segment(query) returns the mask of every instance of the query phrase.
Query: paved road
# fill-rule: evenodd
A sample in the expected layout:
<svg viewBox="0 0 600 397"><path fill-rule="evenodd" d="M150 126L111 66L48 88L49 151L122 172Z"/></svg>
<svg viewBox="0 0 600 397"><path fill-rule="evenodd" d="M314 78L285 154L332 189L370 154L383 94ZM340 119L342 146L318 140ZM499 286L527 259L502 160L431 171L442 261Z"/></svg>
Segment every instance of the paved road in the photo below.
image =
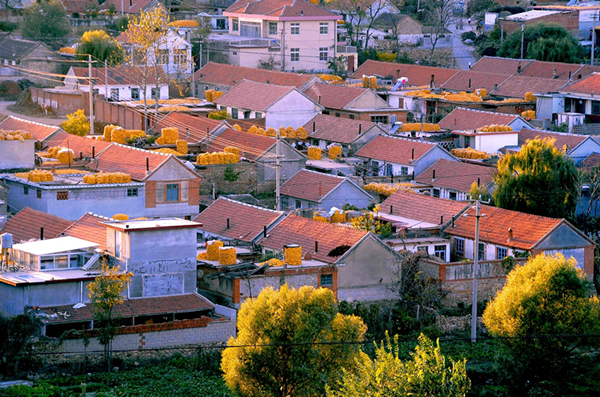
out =
<svg viewBox="0 0 600 397"><path fill-rule="evenodd" d="M453 43L452 44L453 52L458 68L463 69L469 69L469 63L473 64L476 62L475 58L471 55L471 51L475 51L472 46L468 46L463 43L461 39L461 34L465 32L474 30L474 25L469 26L466 19L462 19L463 23L463 29L461 30L456 29L456 25L452 24L449 29L453 33L452 38Z"/></svg>
<svg viewBox="0 0 600 397"><path fill-rule="evenodd" d="M15 103L14 101L0 101L0 114L13 116L21 118L27 120L49 125L59 125L67 118L63 119L52 118L34 117L26 116L19 113L11 112L7 107Z"/></svg>

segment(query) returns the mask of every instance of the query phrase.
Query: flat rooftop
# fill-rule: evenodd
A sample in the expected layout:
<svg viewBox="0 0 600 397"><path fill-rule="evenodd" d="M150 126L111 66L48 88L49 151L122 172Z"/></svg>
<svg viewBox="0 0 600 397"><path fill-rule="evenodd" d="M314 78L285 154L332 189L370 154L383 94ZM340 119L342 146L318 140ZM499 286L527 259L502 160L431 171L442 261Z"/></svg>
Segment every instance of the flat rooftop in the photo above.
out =
<svg viewBox="0 0 600 397"><path fill-rule="evenodd" d="M56 238L19 244L14 244L12 249L38 256L71 251L82 250L88 250L98 248L99 244L90 242L85 240L70 236Z"/></svg>
<svg viewBox="0 0 600 397"><path fill-rule="evenodd" d="M196 228L203 225L200 223L177 218L167 218L163 219L143 220L131 220L125 221L105 222L101 224L114 229L125 231L135 231L154 230L163 229L186 228Z"/></svg>

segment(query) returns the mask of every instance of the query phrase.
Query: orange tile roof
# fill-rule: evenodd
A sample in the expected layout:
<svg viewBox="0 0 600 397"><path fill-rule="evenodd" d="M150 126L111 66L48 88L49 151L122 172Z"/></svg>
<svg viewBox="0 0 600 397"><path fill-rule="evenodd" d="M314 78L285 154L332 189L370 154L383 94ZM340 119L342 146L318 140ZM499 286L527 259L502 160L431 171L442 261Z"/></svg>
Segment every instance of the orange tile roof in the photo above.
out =
<svg viewBox="0 0 600 397"><path fill-rule="evenodd" d="M507 125L516 120L520 116L507 114L462 108L457 107L437 124L443 129L462 131L473 130L489 125L496 124L502 124Z"/></svg>
<svg viewBox="0 0 600 397"><path fill-rule="evenodd" d="M422 156L430 150L434 148L436 144L428 142L422 142L409 139L382 136L378 136L372 140L356 152L354 156L384 161L393 163L406 165L411 164L411 160L413 160L412 149L414 149L414 161L416 161Z"/></svg>
<svg viewBox="0 0 600 397"><path fill-rule="evenodd" d="M326 108L335 109L343 109L361 95L365 93L368 90L364 88L324 84L314 84L303 93L315 102Z"/></svg>
<svg viewBox="0 0 600 397"><path fill-rule="evenodd" d="M538 137L541 139L548 138L552 138L556 140L555 145L556 148L561 149L566 145L569 151L573 149L585 140L588 136L577 135L573 134L544 131L523 128L519 133L518 143L520 147L526 144L527 140L532 140Z"/></svg>
<svg viewBox="0 0 600 397"><path fill-rule="evenodd" d="M567 84L567 81L561 79L541 78L515 75L511 77L498 86L497 90L493 91L493 95L514 98L524 98L527 92L540 93L555 92Z"/></svg>
<svg viewBox="0 0 600 397"><path fill-rule="evenodd" d="M282 251L285 244L297 244L302 246L303 255L309 252L314 260L332 264L338 260L339 256L334 257L327 255L335 248L346 245L353 247L366 236L369 232L356 230L352 228L316 221L312 219L305 218L294 215L289 215L269 231L268 237L260 239L257 244L267 249ZM315 241L318 241L318 252L315 253Z"/></svg>
<svg viewBox="0 0 600 397"><path fill-rule="evenodd" d="M26 207L6 222L0 233L12 233L14 243L25 242L31 240L40 240L41 228L44 228L44 239L49 239L59 237L62 231L73 223L72 221L27 207Z"/></svg>
<svg viewBox="0 0 600 397"><path fill-rule="evenodd" d="M111 221L112 219L89 212L88 212L63 231L64 235L78 238L95 243L100 244L99 248L105 250L107 245L107 227L99 223L102 222Z"/></svg>
<svg viewBox="0 0 600 397"><path fill-rule="evenodd" d="M274 211L221 197L214 202L193 220L203 225L200 229L212 233L229 238L246 242L250 242L263 232L264 226L268 226L283 214L283 212ZM227 219L229 219L229 228L227 228Z"/></svg>
<svg viewBox="0 0 600 397"><path fill-rule="evenodd" d="M376 123L362 120L355 120L347 118L340 118L328 115L318 114L304 126L310 138L342 143L348 144L353 142L360 137L359 132L360 130L362 135L374 127L378 127Z"/></svg>
<svg viewBox="0 0 600 397"><path fill-rule="evenodd" d="M521 76L528 77L533 77L554 79L567 80L573 77L574 78L581 73L589 74L590 73L585 71L581 64L574 64L554 62L548 62L535 60L529 64L526 68L521 71Z"/></svg>
<svg viewBox="0 0 600 397"><path fill-rule="evenodd" d="M262 15L285 18L310 19L310 17L320 17L324 19L334 20L341 19L339 16L305 0L238 0L223 12L229 14L230 13L252 15Z"/></svg>
<svg viewBox="0 0 600 397"><path fill-rule="evenodd" d="M562 88L560 92L576 94L591 95L600 93L600 73L594 73L586 77ZM1 123L0 126L1 129Z"/></svg>
<svg viewBox="0 0 600 397"><path fill-rule="evenodd" d="M529 60L527 59L523 60L507 58L494 57L484 56L472 66L471 71L491 72L490 71L496 72L501 71L507 74L517 74L519 69L520 64L522 72L533 60Z"/></svg>
<svg viewBox="0 0 600 397"><path fill-rule="evenodd" d="M208 148L205 150L208 152L219 152L228 146L238 147L241 156L251 160L255 160L261 156L277 142L275 138L252 134L231 129L227 129L218 136L216 137L211 137L211 141Z"/></svg>
<svg viewBox="0 0 600 397"><path fill-rule="evenodd" d="M265 128L265 117L258 119L228 119L227 122L229 124L233 127L236 124L240 126L242 130L242 131L246 131L252 127L252 126L256 126L258 128Z"/></svg>
<svg viewBox="0 0 600 397"><path fill-rule="evenodd" d="M268 108L275 103L281 98L296 88L293 87L279 86L243 80L213 102L216 104L232 107L264 112Z"/></svg>
<svg viewBox="0 0 600 397"><path fill-rule="evenodd" d="M466 163L459 161L452 161L445 159L439 159L421 173L415 178L416 182L437 187L455 190L461 192L467 193L471 190L471 185L479 179L481 185L486 186L490 185L493 181L493 177L497 170L495 167ZM433 173L435 170L435 179L433 179Z"/></svg>
<svg viewBox="0 0 600 397"><path fill-rule="evenodd" d="M244 80L276 85L300 88L315 78L315 75L305 74L300 74L276 71L224 64L219 64L214 62L210 62L195 73L196 83L207 83L231 87Z"/></svg>
<svg viewBox="0 0 600 397"><path fill-rule="evenodd" d="M124 318L135 316L145 316L158 315L168 313L179 313L203 311L209 311L215 308L204 298L195 294L185 294L168 296L125 299L123 303L114 306L114 316ZM93 310L94 306L90 304L78 309L74 309L72 303L72 305L43 307L39 309L47 314L44 318L44 322L49 323L69 323L87 321L93 320L94 316ZM60 312L62 315L55 315Z"/></svg>
<svg viewBox="0 0 600 397"><path fill-rule="evenodd" d="M173 127L178 127L180 139L185 139L190 143L197 143L205 139L208 132L212 133L217 127L224 123L220 120L214 120L204 116L196 116L183 113L171 112L160 120L154 128L155 133L160 133L162 128ZM189 130L189 138L186 136Z"/></svg>
<svg viewBox="0 0 600 397"><path fill-rule="evenodd" d="M593 170L593 168L594 168L600 165L600 154L596 153L591 153L588 157L584 159L580 165L580 169L581 168L589 172Z"/></svg>
<svg viewBox="0 0 600 397"><path fill-rule="evenodd" d="M45 143L47 148L52 147L59 146L68 148L74 151L74 157L79 159L79 153L82 152L84 157L91 157L93 145L95 148L95 154L98 154L113 143L109 142L78 136L61 131Z"/></svg>
<svg viewBox="0 0 600 397"><path fill-rule="evenodd" d="M401 77L408 77L408 86L426 86L430 84L432 75L434 76L434 81L437 88L445 83L456 74L459 70L417 65L401 64L388 62L384 62L372 60L367 60L352 75L353 78L360 78L364 75L375 75L383 77L389 77L395 80Z"/></svg>
<svg viewBox="0 0 600 397"><path fill-rule="evenodd" d="M346 178L326 174L319 172L302 169L298 172L281 186L280 191L282 195L298 198L314 202L318 202L343 182Z"/></svg>
<svg viewBox="0 0 600 397"><path fill-rule="evenodd" d="M480 222L480 242L490 243L502 246L528 250L532 248L547 234L562 222L562 219L551 218L523 213L490 206L481 205L481 214L485 215ZM474 239L475 229L475 208L471 207L467 212L469 216L459 218L454 221L455 228L449 227L445 229L446 233L456 236ZM512 229L513 238L509 240L508 235L508 229Z"/></svg>
<svg viewBox="0 0 600 397"><path fill-rule="evenodd" d="M495 85L500 85L510 77L510 75L501 73L501 71L496 71L495 73L485 72L481 72L470 70L461 70L446 82L441 87L448 90L472 92L478 89L482 88L487 90L489 93L494 90Z"/></svg>
<svg viewBox="0 0 600 397"><path fill-rule="evenodd" d="M443 216L443 223L451 222L452 217L460 213L470 204L466 202L462 202L431 197L421 194L404 192L399 190L380 204L380 213L399 216L409 219L436 225L440 224Z"/></svg>
<svg viewBox="0 0 600 397"><path fill-rule="evenodd" d="M39 141L43 141L49 137L56 132L61 130L61 128L57 126L46 125L26 120L11 116L9 116L0 123L0 129L9 131L14 130L19 130L27 132L31 134L33 138Z"/></svg>
<svg viewBox="0 0 600 397"><path fill-rule="evenodd" d="M88 164L88 168L95 170L107 172L123 172L129 174L134 181L141 181L145 179L146 175L146 158L149 158L149 170L152 171L172 156L150 151L135 148L113 143L96 157L97 162L92 161Z"/></svg>

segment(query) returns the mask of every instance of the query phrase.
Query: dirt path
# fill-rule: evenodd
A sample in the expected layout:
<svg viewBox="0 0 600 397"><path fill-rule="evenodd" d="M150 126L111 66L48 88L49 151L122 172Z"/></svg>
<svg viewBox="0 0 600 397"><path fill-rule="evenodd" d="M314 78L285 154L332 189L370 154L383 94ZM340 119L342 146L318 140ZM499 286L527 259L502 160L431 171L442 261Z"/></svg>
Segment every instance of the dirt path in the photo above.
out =
<svg viewBox="0 0 600 397"><path fill-rule="evenodd" d="M63 118L53 118L33 117L20 114L9 110L7 107L16 103L13 101L0 101L0 114L17 117L23 119L30 121L37 122L42 124L53 125L59 126L66 118L62 119Z"/></svg>

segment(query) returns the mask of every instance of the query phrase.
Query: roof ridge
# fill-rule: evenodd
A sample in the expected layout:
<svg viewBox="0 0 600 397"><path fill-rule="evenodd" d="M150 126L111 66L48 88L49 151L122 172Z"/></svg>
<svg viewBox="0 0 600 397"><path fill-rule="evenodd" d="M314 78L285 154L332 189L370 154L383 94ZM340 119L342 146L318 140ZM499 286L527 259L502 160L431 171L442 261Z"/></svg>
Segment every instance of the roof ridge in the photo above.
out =
<svg viewBox="0 0 600 397"><path fill-rule="evenodd" d="M553 220L557 221L557 223L562 221L566 219L564 218L554 218L540 215L532 214L520 211L513 210L507 209L502 208L490 205L482 204L482 207L491 208L493 208L501 212L503 211L507 211L512 213L525 215L531 217L538 218L543 220L547 219L548 220ZM473 208L472 206L469 210Z"/></svg>
<svg viewBox="0 0 600 397"><path fill-rule="evenodd" d="M436 142L415 140L404 137L394 136L392 136L378 135L375 139L380 137L394 139L404 141L417 143L421 144L425 144L433 146L438 145L438 143Z"/></svg>
<svg viewBox="0 0 600 397"><path fill-rule="evenodd" d="M592 137L589 135L582 135L556 131L544 130L540 130L528 128L522 128L528 131L530 131L539 132L549 134L554 134L563 136L576 137L580 137L584 140L589 137Z"/></svg>
<svg viewBox="0 0 600 397"><path fill-rule="evenodd" d="M456 110L463 110L472 112L476 112L488 114L504 116L516 118L520 117L519 115L509 114L500 113L496 112L469 108L460 107L456 107L456 108L452 110L453 111L446 116L446 117Z"/></svg>
<svg viewBox="0 0 600 397"><path fill-rule="evenodd" d="M328 177L336 178L346 180L347 178L348 177L344 177L330 174L323 173L318 171L310 170L304 168L302 169L301 169L288 180L288 181L295 177L299 172L304 171L316 174L322 175Z"/></svg>
<svg viewBox="0 0 600 397"><path fill-rule="evenodd" d="M268 83L258 82L244 78L243 80L236 84L236 86L244 82L255 84L268 86L275 87L279 87L293 89L297 88L293 86L288 86L272 84Z"/></svg>
<svg viewBox="0 0 600 397"><path fill-rule="evenodd" d="M165 156L172 156L172 154L163 153L154 151L148 150L141 148L134 147L122 144L116 143L117 142L112 142L112 144L117 146L129 149L134 150L145 152L147 153L160 155Z"/></svg>
<svg viewBox="0 0 600 397"><path fill-rule="evenodd" d="M37 122L24 119L10 115L6 119L11 118L20 121L28 123L42 126L52 128L59 129L62 127L50 125L44 124Z"/></svg>
<svg viewBox="0 0 600 397"><path fill-rule="evenodd" d="M217 201L221 199L234 203L257 209L274 213L278 214L282 214L285 212L281 211L274 210L267 208L265 208L250 204L235 200L234 200L230 198L221 196L217 200Z"/></svg>
<svg viewBox="0 0 600 397"><path fill-rule="evenodd" d="M82 216L89 215L102 219L108 220L112 220L111 221L115 220L114 218L100 215L90 211L88 211L87 213Z"/></svg>

